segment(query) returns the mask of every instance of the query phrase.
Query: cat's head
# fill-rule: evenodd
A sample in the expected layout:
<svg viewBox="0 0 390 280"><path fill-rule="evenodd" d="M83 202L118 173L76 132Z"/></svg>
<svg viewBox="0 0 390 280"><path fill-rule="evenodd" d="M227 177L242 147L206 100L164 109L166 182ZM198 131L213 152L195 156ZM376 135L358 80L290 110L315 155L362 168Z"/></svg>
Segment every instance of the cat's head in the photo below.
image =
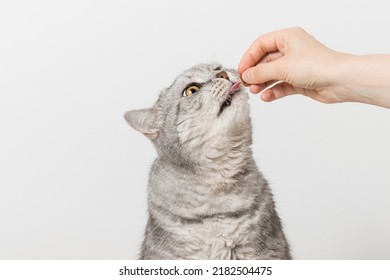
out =
<svg viewBox="0 0 390 280"><path fill-rule="evenodd" d="M232 149L240 150L240 145L249 146L251 142L251 129L249 113L248 96L241 85L239 77L236 71L231 69L226 69L217 64L200 64L189 69L178 76L171 86L162 91L155 105L151 108L129 111L125 113L125 119L133 128L147 136L154 144L160 156L177 164L184 165L201 163L214 155L223 154Z"/></svg>

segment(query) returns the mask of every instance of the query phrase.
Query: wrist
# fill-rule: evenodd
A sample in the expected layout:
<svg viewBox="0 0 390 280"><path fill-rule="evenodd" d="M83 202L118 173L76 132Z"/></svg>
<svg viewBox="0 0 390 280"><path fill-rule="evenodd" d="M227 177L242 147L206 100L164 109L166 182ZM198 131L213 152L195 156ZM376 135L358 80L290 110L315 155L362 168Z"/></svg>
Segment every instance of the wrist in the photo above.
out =
<svg viewBox="0 0 390 280"><path fill-rule="evenodd" d="M340 53L336 53L337 58L334 65L334 70L331 75L330 81L329 92L338 99L338 102L358 102L382 106L385 107L390 107L390 71L390 55L355 55Z"/></svg>

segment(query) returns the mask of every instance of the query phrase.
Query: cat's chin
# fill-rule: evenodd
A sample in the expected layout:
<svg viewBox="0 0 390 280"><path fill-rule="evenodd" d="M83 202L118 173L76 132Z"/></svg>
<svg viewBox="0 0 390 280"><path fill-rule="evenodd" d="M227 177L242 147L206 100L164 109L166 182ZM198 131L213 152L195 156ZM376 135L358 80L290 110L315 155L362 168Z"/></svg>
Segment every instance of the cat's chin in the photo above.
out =
<svg viewBox="0 0 390 280"><path fill-rule="evenodd" d="M214 128L216 133L220 133L221 135L225 135L231 131L235 131L243 129L250 129L250 118L249 113L248 94L243 90L238 93L234 98L229 106L225 108L221 114L215 119L215 124Z"/></svg>
<svg viewBox="0 0 390 280"><path fill-rule="evenodd" d="M245 117L249 115L248 96L248 94L242 89L241 89L232 96L231 99L229 106L223 106L223 109L220 110L219 118L232 117L239 117L237 118Z"/></svg>

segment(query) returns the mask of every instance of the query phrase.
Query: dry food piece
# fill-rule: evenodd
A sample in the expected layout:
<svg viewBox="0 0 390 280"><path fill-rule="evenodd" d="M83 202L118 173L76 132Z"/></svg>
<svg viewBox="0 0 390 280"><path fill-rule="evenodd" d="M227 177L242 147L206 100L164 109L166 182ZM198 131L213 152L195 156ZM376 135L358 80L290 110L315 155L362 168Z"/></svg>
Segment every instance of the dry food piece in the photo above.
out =
<svg viewBox="0 0 390 280"><path fill-rule="evenodd" d="M242 83L242 85L246 86L244 87L248 87L251 85L247 83L243 80L241 75L240 74L240 79Z"/></svg>

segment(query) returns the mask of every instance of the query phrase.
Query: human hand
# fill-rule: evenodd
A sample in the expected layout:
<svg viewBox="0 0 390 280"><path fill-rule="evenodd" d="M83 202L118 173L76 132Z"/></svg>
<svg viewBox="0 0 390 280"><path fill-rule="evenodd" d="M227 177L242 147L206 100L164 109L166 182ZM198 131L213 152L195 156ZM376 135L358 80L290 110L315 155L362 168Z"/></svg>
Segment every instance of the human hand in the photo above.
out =
<svg viewBox="0 0 390 280"><path fill-rule="evenodd" d="M348 55L336 52L323 45L307 33L301 28L291 28L273 32L263 35L256 39L243 56L238 67L238 72L242 75L242 79L250 85L250 89L252 93L258 93L274 80L283 80L284 82L264 92L261 97L263 101L272 101L288 95L299 93L325 103L331 103L347 101L348 97L335 91L335 85L332 79L332 74L335 65L341 62Z"/></svg>

